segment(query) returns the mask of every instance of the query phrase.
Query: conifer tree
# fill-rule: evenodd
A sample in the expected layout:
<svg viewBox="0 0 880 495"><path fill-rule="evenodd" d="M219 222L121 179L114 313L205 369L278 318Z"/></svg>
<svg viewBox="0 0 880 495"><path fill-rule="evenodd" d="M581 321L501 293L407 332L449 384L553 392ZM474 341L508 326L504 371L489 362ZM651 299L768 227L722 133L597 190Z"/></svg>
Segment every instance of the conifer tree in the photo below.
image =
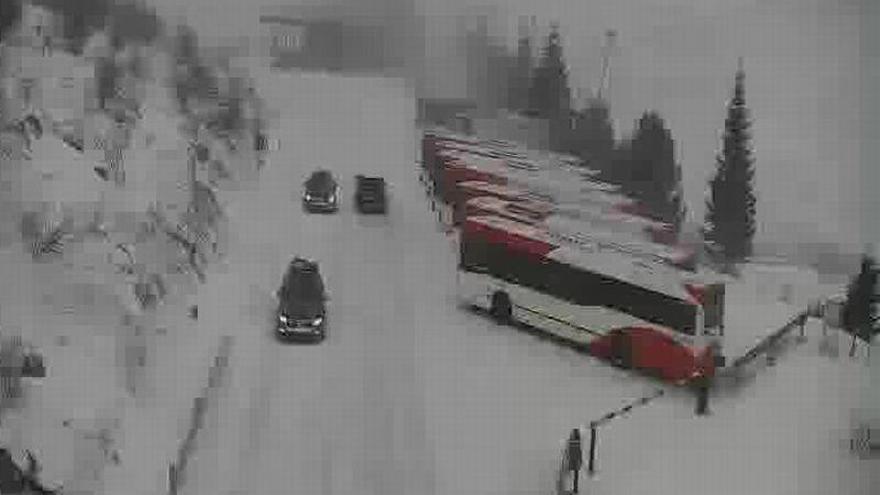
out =
<svg viewBox="0 0 880 495"><path fill-rule="evenodd" d="M515 111L519 111L528 108L529 84L533 64L532 55L531 38L525 27L522 27L518 41L514 67L512 67L510 75L510 81L508 84L508 109Z"/></svg>
<svg viewBox="0 0 880 495"><path fill-rule="evenodd" d="M0 3L0 42L4 41L13 27L21 21L21 8L22 8L20 0L5 0Z"/></svg>
<svg viewBox="0 0 880 495"><path fill-rule="evenodd" d="M846 302L843 309L843 329L852 335L852 342L850 350L850 356L854 355L857 338L860 338L869 344L878 330L877 326L878 318L876 309L877 293L878 267L873 259L867 255L862 258L860 273L855 276L848 287Z"/></svg>
<svg viewBox="0 0 880 495"><path fill-rule="evenodd" d="M675 224L681 215L682 202L680 192L680 167L675 163L674 152L674 142L663 120L656 112L649 111L644 113L637 123L636 129L630 146L628 186L631 194L643 203L652 217L658 220Z"/></svg>
<svg viewBox="0 0 880 495"><path fill-rule="evenodd" d="M741 58L735 79L734 94L728 105L728 113L725 123L722 149L716 159L717 170L709 185L709 198L707 202L706 219L706 235L708 240L714 243L725 263L734 263L743 261L751 255L755 226L756 200L753 190L754 171L749 129L750 125L748 110L745 105L744 72Z"/></svg>
<svg viewBox="0 0 880 495"><path fill-rule="evenodd" d="M581 157L586 165L600 172L600 178L611 181L611 162L615 144L614 139L614 130L609 115L609 108L606 101L599 99L590 99L586 106L575 114L574 125L571 142L566 145L567 151Z"/></svg>
<svg viewBox="0 0 880 495"><path fill-rule="evenodd" d="M570 98L570 91L567 79L567 69L563 58L561 38L557 26L553 25L538 68L535 71L529 92L529 108L535 112L537 117L553 120L564 119L568 121L571 103Z"/></svg>

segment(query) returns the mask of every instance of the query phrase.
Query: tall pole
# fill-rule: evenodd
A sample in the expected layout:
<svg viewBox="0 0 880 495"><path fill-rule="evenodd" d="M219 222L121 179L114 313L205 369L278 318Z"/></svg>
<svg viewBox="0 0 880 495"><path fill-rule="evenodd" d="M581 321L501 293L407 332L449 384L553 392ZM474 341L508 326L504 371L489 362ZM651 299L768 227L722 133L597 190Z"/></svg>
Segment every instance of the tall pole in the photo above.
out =
<svg viewBox="0 0 880 495"><path fill-rule="evenodd" d="M607 94L610 89L610 58L617 52L617 30L610 29L605 32L605 42L602 49L602 66L601 79L597 94L597 98L600 99L607 95Z"/></svg>

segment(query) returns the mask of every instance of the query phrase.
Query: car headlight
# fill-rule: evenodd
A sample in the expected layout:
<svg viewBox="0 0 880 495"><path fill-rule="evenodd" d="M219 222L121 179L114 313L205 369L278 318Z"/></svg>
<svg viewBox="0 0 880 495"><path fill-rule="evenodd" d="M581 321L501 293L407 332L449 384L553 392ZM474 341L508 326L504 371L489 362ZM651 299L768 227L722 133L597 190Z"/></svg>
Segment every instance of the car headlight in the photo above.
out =
<svg viewBox="0 0 880 495"><path fill-rule="evenodd" d="M321 325L323 322L323 317L317 317L312 321L312 325L316 327Z"/></svg>
<svg viewBox="0 0 880 495"><path fill-rule="evenodd" d="M284 315L279 315L279 322L283 324L287 324L288 322L288 320L286 316Z"/></svg>
<svg viewBox="0 0 880 495"><path fill-rule="evenodd" d="M305 200L307 201L311 201L313 199L311 195L307 193L304 196Z"/></svg>

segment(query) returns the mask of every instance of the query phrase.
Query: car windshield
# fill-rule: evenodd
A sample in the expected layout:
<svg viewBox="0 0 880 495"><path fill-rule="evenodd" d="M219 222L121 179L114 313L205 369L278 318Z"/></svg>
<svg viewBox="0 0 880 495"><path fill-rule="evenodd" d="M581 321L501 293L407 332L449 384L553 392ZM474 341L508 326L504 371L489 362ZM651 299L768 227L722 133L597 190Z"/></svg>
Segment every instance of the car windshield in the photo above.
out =
<svg viewBox="0 0 880 495"><path fill-rule="evenodd" d="M313 271L295 271L290 274L286 286L287 296L292 298L313 300L320 299L323 295L323 286L321 278L317 272Z"/></svg>
<svg viewBox="0 0 880 495"><path fill-rule="evenodd" d="M325 190L330 189L333 185L333 179L329 172L325 172L317 172L310 177L306 184L309 189L321 190Z"/></svg>

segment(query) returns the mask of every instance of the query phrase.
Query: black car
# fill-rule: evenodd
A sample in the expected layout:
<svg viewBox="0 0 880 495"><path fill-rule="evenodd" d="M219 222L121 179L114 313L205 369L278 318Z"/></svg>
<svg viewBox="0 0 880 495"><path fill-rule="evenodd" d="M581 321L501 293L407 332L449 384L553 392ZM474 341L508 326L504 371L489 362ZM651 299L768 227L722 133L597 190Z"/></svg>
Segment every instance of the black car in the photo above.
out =
<svg viewBox="0 0 880 495"><path fill-rule="evenodd" d="M325 304L327 297L318 264L313 261L297 257L289 265L281 286L277 293L279 303L276 315L276 332L279 337L294 340L322 341L326 335L326 308Z"/></svg>
<svg viewBox="0 0 880 495"><path fill-rule="evenodd" d="M331 172L324 170L319 170L314 172L305 183L304 188L303 204L305 209L310 212L334 212L338 210L339 185L334 178Z"/></svg>
<svg viewBox="0 0 880 495"><path fill-rule="evenodd" d="M355 199L358 210L363 214L372 213L385 214L387 211L387 205L386 184L384 178L380 177L369 177L361 175L356 175L356 188Z"/></svg>

